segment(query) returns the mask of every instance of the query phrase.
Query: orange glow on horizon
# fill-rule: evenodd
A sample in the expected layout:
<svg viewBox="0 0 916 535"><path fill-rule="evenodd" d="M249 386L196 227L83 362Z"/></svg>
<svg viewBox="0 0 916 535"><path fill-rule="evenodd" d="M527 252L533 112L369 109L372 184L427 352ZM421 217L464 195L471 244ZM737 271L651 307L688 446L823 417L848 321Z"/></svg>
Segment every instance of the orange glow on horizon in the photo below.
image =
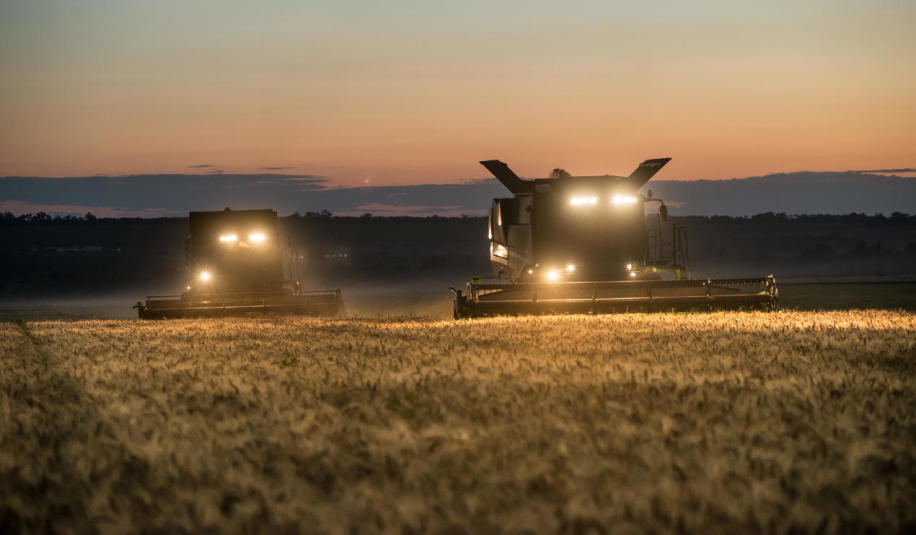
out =
<svg viewBox="0 0 916 535"><path fill-rule="evenodd" d="M339 7L274 14L219 4L188 9L188 20L176 26L168 3L138 17L138 6L92 7L69 19L39 5L17 8L0 27L14 46L0 51L0 121L7 133L0 142L0 176L73 176L157 173L302 173L326 176L333 186L420 184L490 177L477 161L498 157L524 177L542 177L558 166L576 175L629 174L644 158L673 157L656 180L724 179L803 170L844 170L916 166L916 38L910 27L916 6L878 3L834 7L828 2L817 7L787 6L764 10L732 5L661 14L625 5L590 6L588 11L532 6L525 9L472 4L462 8L393 6L366 21ZM50 25L46 40L38 40L28 23ZM479 15L493 9L506 17L483 23Z"/></svg>

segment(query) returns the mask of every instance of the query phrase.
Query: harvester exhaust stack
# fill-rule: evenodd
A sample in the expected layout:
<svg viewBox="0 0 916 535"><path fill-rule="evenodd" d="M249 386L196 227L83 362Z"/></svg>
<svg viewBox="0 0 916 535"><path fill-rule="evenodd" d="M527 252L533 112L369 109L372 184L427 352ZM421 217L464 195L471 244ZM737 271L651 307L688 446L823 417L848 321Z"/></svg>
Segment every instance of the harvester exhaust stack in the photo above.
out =
<svg viewBox="0 0 916 535"><path fill-rule="evenodd" d="M141 319L181 318L274 313L316 315L337 315L345 309L339 290L303 290L299 279L300 256L290 249L279 236L276 211L270 210L233 210L213 212L191 212L189 216L190 233L186 241L186 264L193 277L180 295L147 296L146 302L138 302L135 307Z"/></svg>
<svg viewBox="0 0 916 535"><path fill-rule="evenodd" d="M565 172L556 172L551 178L523 180L499 160L480 161L514 196L494 200L490 211L488 235L493 279L474 278L464 290L453 289L455 318L503 314L542 313L602 313L611 312L730 309L776 309L779 295L774 277L731 279L690 279L687 238L685 227L668 221L667 208L661 199L640 195L639 191L671 158L645 160L628 176L571 176ZM658 211L647 217L644 205L658 202Z"/></svg>

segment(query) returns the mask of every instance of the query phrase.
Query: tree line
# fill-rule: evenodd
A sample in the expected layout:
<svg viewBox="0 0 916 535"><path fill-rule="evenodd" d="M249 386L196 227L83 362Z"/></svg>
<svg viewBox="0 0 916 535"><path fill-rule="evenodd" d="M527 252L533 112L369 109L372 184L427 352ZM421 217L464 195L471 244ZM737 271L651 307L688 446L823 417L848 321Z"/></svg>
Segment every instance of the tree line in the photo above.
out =
<svg viewBox="0 0 916 535"><path fill-rule="evenodd" d="M851 213L842 215L832 214L793 214L767 212L749 216L680 216L672 215L671 219L684 222L705 222L718 224L739 223L834 223L849 222L872 223L896 223L905 224L916 223L916 214L912 215L900 212L894 212L888 216L879 213L870 215L862 213ZM16 215L10 212L1 212L0 217L0 225L14 225L33 224L37 225L58 224L89 224L101 221L110 222L138 222L156 220L181 220L187 217L140 218L136 217L100 218L89 212L81 216L70 214L51 214L41 212ZM308 211L303 214L297 212L279 218L285 220L318 220L345 219L356 220L376 219L397 220L454 219L485 219L486 216L472 216L464 215L456 217L436 216L379 216L368 213L358 217L348 216L337 216L326 209L319 212Z"/></svg>

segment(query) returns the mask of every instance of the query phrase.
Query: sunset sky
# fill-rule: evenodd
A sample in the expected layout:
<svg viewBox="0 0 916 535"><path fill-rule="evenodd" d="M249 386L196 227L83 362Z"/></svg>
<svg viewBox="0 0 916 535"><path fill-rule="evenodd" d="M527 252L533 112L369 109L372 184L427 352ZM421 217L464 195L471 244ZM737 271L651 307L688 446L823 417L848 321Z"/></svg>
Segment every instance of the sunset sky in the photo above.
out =
<svg viewBox="0 0 916 535"><path fill-rule="evenodd" d="M477 160L499 157L524 176L545 176L558 165L576 174L628 173L644 158L673 156L664 179L731 178L785 171L865 169L916 166L916 1L713 2L434 2L20 1L0 1L0 176L61 176L191 172L294 172L328 176L331 186L437 183L488 176Z"/></svg>

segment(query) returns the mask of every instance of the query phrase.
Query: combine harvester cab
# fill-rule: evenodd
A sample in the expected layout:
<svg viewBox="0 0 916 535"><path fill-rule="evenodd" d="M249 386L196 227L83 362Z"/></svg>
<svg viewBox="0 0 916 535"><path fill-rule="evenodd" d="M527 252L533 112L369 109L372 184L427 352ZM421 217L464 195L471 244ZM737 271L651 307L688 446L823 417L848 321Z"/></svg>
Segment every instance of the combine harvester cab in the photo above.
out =
<svg viewBox="0 0 916 535"><path fill-rule="evenodd" d="M463 290L453 289L455 318L510 314L646 312L682 310L747 309L775 310L779 296L774 277L730 279L690 279L686 228L668 221L667 208L662 200L653 197L651 190L639 195L639 191L671 158L644 161L630 176L599 176L573 177L558 168L549 179L521 180L505 163L497 160L480 161L514 196L494 200L490 210L488 235L493 279L474 278ZM652 215L646 215L647 204L659 208Z"/></svg>
<svg viewBox="0 0 916 535"><path fill-rule="evenodd" d="M303 290L299 281L302 255L283 242L278 231L277 214L272 210L227 210L211 212L193 212L189 213L190 233L185 243L186 264L192 278L181 295L147 296L146 301L135 304L141 319L222 316L271 313L315 315L336 315L345 311L339 290Z"/></svg>

